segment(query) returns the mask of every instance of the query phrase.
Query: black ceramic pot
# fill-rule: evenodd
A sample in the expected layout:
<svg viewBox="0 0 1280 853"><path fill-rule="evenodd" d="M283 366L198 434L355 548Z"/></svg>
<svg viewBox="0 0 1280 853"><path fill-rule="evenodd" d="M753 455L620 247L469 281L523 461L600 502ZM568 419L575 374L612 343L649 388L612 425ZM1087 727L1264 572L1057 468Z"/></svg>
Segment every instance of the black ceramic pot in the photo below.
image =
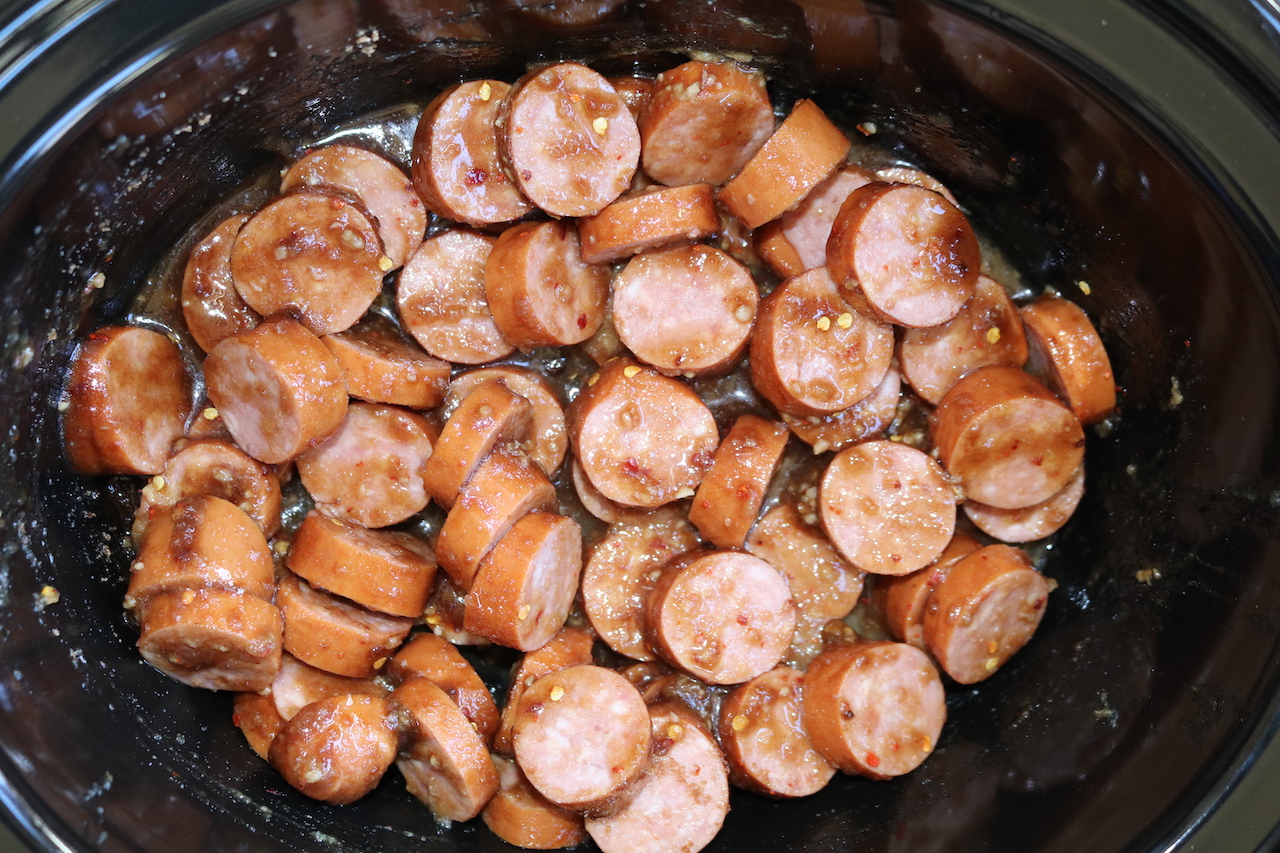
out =
<svg viewBox="0 0 1280 853"><path fill-rule="evenodd" d="M739 794L712 851L1247 851L1272 848L1280 818L1280 539L1280 241L1280 43L1268 3L1134 0L906 0L863 8L852 0L646 0L479 5L462 0L313 0L287 5L259 0L41 0L0 3L0 636L0 794L9 822L35 849L51 851L473 851L506 849L480 826L441 827L392 778L362 803L335 809L301 799L247 749L231 722L229 698L179 687L140 662L121 603L128 563L122 508L137 483L72 475L61 456L57 404L73 342L99 324L124 320L151 269L216 201L334 126L390 106L422 101L446 81L482 74L512 79L532 60L576 56L614 69L662 67L690 48L753 54L770 72L779 97L813 93L831 113L938 174L1005 249L1033 288L1058 287L1097 317L1123 393L1114 429L1091 434L1087 497L1076 518L1043 559L1060 588L1037 638L988 683L951 692L949 725L935 755L920 771L887 784L842 777L813 799L785 804Z"/></svg>

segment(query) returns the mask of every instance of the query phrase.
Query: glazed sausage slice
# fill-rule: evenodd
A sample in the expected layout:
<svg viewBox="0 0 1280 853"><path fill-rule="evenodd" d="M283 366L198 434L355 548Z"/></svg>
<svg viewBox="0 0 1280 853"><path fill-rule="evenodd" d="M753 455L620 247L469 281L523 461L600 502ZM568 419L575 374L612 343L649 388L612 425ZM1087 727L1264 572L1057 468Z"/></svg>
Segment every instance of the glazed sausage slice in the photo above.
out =
<svg viewBox="0 0 1280 853"><path fill-rule="evenodd" d="M1110 360L1094 326L1079 306L1065 299L1045 297L1020 310L1033 353L1033 361L1029 369L1061 396L1083 424L1087 425L1100 421L1116 407L1116 388Z"/></svg>
<svg viewBox="0 0 1280 853"><path fill-rule="evenodd" d="M499 778L499 789L481 812L481 819L493 833L508 843L525 849L552 850L575 846L587 839L582 816L552 803L536 791L515 762L504 757L492 756Z"/></svg>
<svg viewBox="0 0 1280 853"><path fill-rule="evenodd" d="M1002 509L1016 509L1042 503L1064 488L1083 461L1085 438L1078 418L1049 391L1020 369L1003 366L986 366L968 373L951 388L934 414L933 437L940 459L951 475L960 479L967 498Z"/></svg>
<svg viewBox="0 0 1280 853"><path fill-rule="evenodd" d="M782 412L795 416L825 416L850 408L870 396L884 379L893 359L894 335L892 327L862 314L848 304L824 268L817 268L782 283L762 301L756 332L751 341L751 373L754 387Z"/></svg>
<svg viewBox="0 0 1280 853"><path fill-rule="evenodd" d="M810 445L815 456L830 451L840 451L858 442L882 436L895 421L901 397L901 384L899 371L891 366L882 381L868 397L851 407L823 417L815 416L799 417L782 413L782 419L796 436Z"/></svg>
<svg viewBox="0 0 1280 853"><path fill-rule="evenodd" d="M460 406L461 402L480 386L494 380L500 380L513 393L526 399L531 405L531 421L526 437L515 433L511 435L549 477L553 477L562 463L568 448L568 432L564 411L558 392L542 375L528 368L512 365L500 365L473 369L459 374L452 379L440 413L447 421Z"/></svg>
<svg viewBox="0 0 1280 853"><path fill-rule="evenodd" d="M1018 310L1001 284L984 275L978 275L973 295L953 318L942 325L921 329L908 329L903 336L899 350L902 375L922 399L935 406L960 377L978 367L993 363L1022 368L1028 357L1028 348Z"/></svg>
<svg viewBox="0 0 1280 853"><path fill-rule="evenodd" d="M956 534L933 563L917 571L906 575L876 577L874 598L882 610L886 627L894 638L926 651L923 630L924 613L933 591L942 582L952 565L982 547L977 540L965 534Z"/></svg>
<svg viewBox="0 0 1280 853"><path fill-rule="evenodd" d="M769 486L781 460L789 434L785 424L769 421L754 415L744 414L737 419L715 453L713 464L695 494L689 513L689 519L707 540L721 548L742 548L748 532L755 523Z"/></svg>
<svg viewBox="0 0 1280 853"><path fill-rule="evenodd" d="M586 830L603 853L664 853L675 850L694 853L709 844L721 828L729 810L728 779L723 756L717 744L696 719L674 706L656 705L649 708L653 756L648 774L637 785L637 790L615 814L605 817L590 817L585 822Z"/></svg>
<svg viewBox="0 0 1280 853"><path fill-rule="evenodd" d="M268 319L251 331L236 334L216 345L203 362L208 395L237 445L256 460L272 464L289 461L332 434L342 422L347 410L347 395L341 367L319 338L293 319L283 316Z"/></svg>
<svg viewBox="0 0 1280 853"><path fill-rule="evenodd" d="M280 196L251 217L236 235L230 262L235 287L247 305L264 317L287 311L319 336L349 329L364 313L382 289L382 277L395 266L386 255L375 222L363 209L336 192L307 189Z"/></svg>
<svg viewBox="0 0 1280 853"><path fill-rule="evenodd" d="M609 292L609 273L606 267L584 263L580 252L578 230L570 223L552 221L521 223L508 228L499 236L488 257L484 273L485 293L495 324L508 341L525 351L544 346L565 346L581 342L593 335L602 321Z"/></svg>
<svg viewBox="0 0 1280 853"><path fill-rule="evenodd" d="M246 304L235 288L230 267L231 250L237 233L249 217L243 213L226 218L191 249L184 271L181 294L182 311L187 330L201 350L207 352L223 339L233 334L253 328L262 318Z"/></svg>
<svg viewBox="0 0 1280 853"><path fill-rule="evenodd" d="M261 759L267 759L271 743L276 735L283 727L286 721L278 712L271 695L255 692L237 692L233 701L232 724L239 728L250 746Z"/></svg>
<svg viewBox="0 0 1280 853"><path fill-rule="evenodd" d="M285 721L291 719L306 706L323 699L351 694L356 695L364 694L385 697L391 688L372 678L355 678L337 675L308 665L286 652L282 657L280 669L271 685L270 694L279 715Z"/></svg>
<svg viewBox="0 0 1280 853"><path fill-rule="evenodd" d="M497 376L494 381L481 383L462 395L450 413L423 473L424 486L430 496L447 509L452 507L460 491L482 462L495 447L526 440L530 431L534 412L529 400L508 388L504 376Z"/></svg>
<svg viewBox="0 0 1280 853"><path fill-rule="evenodd" d="M951 192L937 179L923 171L912 167L899 165L880 168L875 171L875 179L883 182L909 184L925 188L944 196L952 204L957 206L957 201Z"/></svg>
<svg viewBox="0 0 1280 853"><path fill-rule="evenodd" d="M436 819L464 821L477 816L499 787L498 775L482 738L459 708L440 687L426 679L418 678L405 681L392 692L391 704L401 718L407 721L406 744L396 762L405 779L409 792L428 806Z"/></svg>
<svg viewBox="0 0 1280 853"><path fill-rule="evenodd" d="M430 633L420 633L415 635L397 651L387 666L386 672L394 683L401 684L413 678L425 678L440 687L463 713L486 744L491 740L499 724L499 713L492 695L476 671L452 643Z"/></svg>
<svg viewBox="0 0 1280 853"><path fill-rule="evenodd" d="M777 219L762 226L753 236L753 242L761 256L778 275L784 278L793 277L826 264L826 246L834 220L842 204L852 191L875 179L871 173L856 165L849 165L839 169L815 188L794 208Z"/></svg>
<svg viewBox="0 0 1280 853"><path fill-rule="evenodd" d="M785 578L765 561L740 551L692 552L665 567L645 605L645 623L650 644L661 657L674 666L713 684L739 684L775 667L788 650L796 624L796 607Z"/></svg>
<svg viewBox="0 0 1280 853"><path fill-rule="evenodd" d="M762 146L774 130L774 117L763 75L726 62L715 63L692 60L660 74L638 119L642 145L641 163L646 173L658 182L670 186L694 184L721 185L733 177Z"/></svg>
<svg viewBox="0 0 1280 853"><path fill-rule="evenodd" d="M701 399L683 383L622 357L610 362L590 377L569 408L570 442L589 480L606 498L630 506L655 507L684 496L691 496L711 465L720 438L713 416Z"/></svg>
<svg viewBox="0 0 1280 853"><path fill-rule="evenodd" d="M921 187L875 181L856 190L848 196L837 215L827 243L827 267L832 279L844 289L850 302L861 311L886 321L911 328L934 326L950 320L972 295L981 264L980 246L966 217L942 195Z"/></svg>
<svg viewBox="0 0 1280 853"><path fill-rule="evenodd" d="M290 574L279 582L276 601L284 620L284 648L295 657L315 667L340 675L362 678L373 676L382 668L394 650L401 645L413 625L414 619L374 612L349 601L314 588L295 575Z"/></svg>
<svg viewBox="0 0 1280 853"><path fill-rule="evenodd" d="M396 531L370 530L356 523L331 518L313 509L298 526L285 565L313 586L351 600L368 609L397 616L418 617L423 613L436 573L435 559L427 543L408 533Z"/></svg>
<svg viewBox="0 0 1280 853"><path fill-rule="evenodd" d="M421 414L400 408L356 401L348 405L346 415L338 429L323 441L297 458L296 464L300 480L319 508L328 514L372 528L383 527L403 521L425 508L430 499L424 483L424 470L433 452L436 430Z"/></svg>
<svg viewBox="0 0 1280 853"><path fill-rule="evenodd" d="M699 183L676 187L649 187L642 191L619 198L594 216L578 220L582 260L589 264L602 264L650 250L668 247L679 243L696 242L711 236L719 230L720 220L715 208L712 188L708 184Z"/></svg>
<svg viewBox="0 0 1280 853"><path fill-rule="evenodd" d="M350 804L372 792L395 758L398 739L388 699L366 695L345 695L324 699L307 706L286 723L273 740L269 753L270 762L288 783L306 796L334 805Z"/></svg>
<svg viewBox="0 0 1280 853"><path fill-rule="evenodd" d="M443 231L425 240L400 272L396 293L397 307L403 326L431 356L454 363L479 364L502 358L514 352L514 346L506 340L496 326L485 295L484 284L485 265L496 238L463 228L455 228Z"/></svg>
<svg viewBox="0 0 1280 853"><path fill-rule="evenodd" d="M505 646L525 651L539 648L564 626L578 588L582 567L582 536L577 521L552 513L535 511L525 515L497 542L480 564L465 602L464 629Z"/></svg>
<svg viewBox="0 0 1280 853"><path fill-rule="evenodd" d="M758 293L754 280L745 266L723 251L707 245L695 244L645 252L631 259L613 281L613 321L621 342L641 360L669 375L694 375L727 370L745 350L756 315Z"/></svg>
<svg viewBox="0 0 1280 853"><path fill-rule="evenodd" d="M157 474L162 471L172 445L181 435L192 406L190 384L178 345L160 333L138 327L115 326L99 328L79 347L72 365L67 390L67 407L63 416L64 447L72 467L84 474Z"/></svg>
<svg viewBox="0 0 1280 853"><path fill-rule="evenodd" d="M719 740L728 761L731 781L738 786L772 797L791 798L811 795L825 787L836 771L814 747L804 727L802 698L804 676L802 671L782 665L735 688L723 701L718 729Z"/></svg>
<svg viewBox="0 0 1280 853"><path fill-rule="evenodd" d="M646 770L649 761L650 739L647 710L637 689L619 673L593 665L578 665L548 673L529 686L520 698L512 735L515 758L534 788L554 803L591 816L615 812L630 788Z"/></svg>
<svg viewBox="0 0 1280 853"><path fill-rule="evenodd" d="M966 515L979 529L996 539L1009 543L1022 543L1042 539L1059 530L1072 516L1084 494L1085 474L1083 463L1065 487L1043 502L1027 507L1015 509L1000 509L970 500L961 505Z"/></svg>
<svg viewBox="0 0 1280 853"><path fill-rule="evenodd" d="M1042 619L1050 589L1049 582L1033 568L1029 556L1019 548L1007 545L990 545L975 552L955 563L931 596L923 617L924 643L943 669L960 684L972 684L987 678L1028 642Z"/></svg>
<svg viewBox="0 0 1280 853"><path fill-rule="evenodd" d="M393 269L401 267L422 241L427 225L427 211L409 179L400 166L382 155L360 147L341 144L332 144L310 151L290 166L282 178L281 192L302 188L331 188L354 196L372 216Z"/></svg>
<svg viewBox="0 0 1280 853"><path fill-rule="evenodd" d="M936 669L925 653L905 643L874 642L840 646L826 650L814 659L805 675L802 708L805 727L815 747L836 769L877 779L891 778L914 770L935 749L946 715L944 688Z"/></svg>
<svg viewBox="0 0 1280 853"><path fill-rule="evenodd" d="M510 177L531 202L554 217L589 216L599 212L628 188L640 158L640 139L635 120L624 101L604 77L583 65L566 61L533 71L516 82L502 103L497 120L499 154Z"/></svg>
<svg viewBox="0 0 1280 853"><path fill-rule="evenodd" d="M506 177L499 161L494 121L500 104L508 94L511 86L501 81L488 79L468 81L446 89L424 109L416 129L413 143L412 172L415 186L430 210L444 218L476 226L513 221L526 215L532 208L513 182Z"/></svg>
<svg viewBox="0 0 1280 853"><path fill-rule="evenodd" d="M720 190L718 199L749 228L754 229L778 217L799 203L844 161L850 147L849 141L819 107L810 100L803 99L796 102L790 114L735 177Z"/></svg>
<svg viewBox="0 0 1280 853"><path fill-rule="evenodd" d="M871 574L904 575L931 563L942 551L954 533L956 514L956 497L940 466L928 455L902 443L880 440L855 445L840 452L831 460L820 482L819 507L822 525L836 547L856 567Z"/></svg>
<svg viewBox="0 0 1280 853"><path fill-rule="evenodd" d="M441 404L449 384L450 364L429 355L399 334L391 323L375 315L371 316L349 330L323 337L322 341L337 360L342 370L350 396L369 402L403 406L415 409L429 409Z"/></svg>
<svg viewBox="0 0 1280 853"><path fill-rule="evenodd" d="M570 478L576 495L585 510L595 517L609 524L643 524L656 510L627 506L608 499L594 487L586 477L578 460L574 458L571 463Z"/></svg>
<svg viewBox="0 0 1280 853"><path fill-rule="evenodd" d="M581 628L566 627L539 649L526 653L513 668L508 684L508 689L502 709L500 723L493 740L493 751L506 755L513 755L512 734L521 698L526 690L537 680L547 674L565 668L592 663L593 638L590 632Z"/></svg>

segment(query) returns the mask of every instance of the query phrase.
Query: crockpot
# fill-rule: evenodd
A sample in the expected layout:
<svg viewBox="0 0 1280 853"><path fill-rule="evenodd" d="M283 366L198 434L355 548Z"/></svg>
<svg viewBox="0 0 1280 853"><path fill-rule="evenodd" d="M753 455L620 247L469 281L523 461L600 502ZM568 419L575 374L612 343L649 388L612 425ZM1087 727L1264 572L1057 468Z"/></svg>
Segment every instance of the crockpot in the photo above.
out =
<svg viewBox="0 0 1280 853"><path fill-rule="evenodd" d="M508 849L476 822L442 827L390 776L373 796L345 808L305 801L250 752L232 723L229 697L176 685L140 661L121 601L128 570L127 513L137 481L73 474L61 454L59 400L74 342L102 323L127 321L182 239L219 200L275 169L298 149L364 116L423 102L444 84L466 76L516 77L529 63L576 56L610 72L667 68L694 50L747 58L764 68L779 99L811 94L837 119L940 177L1019 271L1029 292L1055 288L1093 315L1111 354L1121 394L1118 415L1090 433L1086 498L1074 520L1036 557L1059 586L1035 639L989 682L949 691L949 723L934 756L917 772L887 783L842 777L810 799L780 803L740 793L712 851L1248 851L1273 848L1280 833L1280 440L1280 45L1273 2L1192 0L897 0L590 0L302 0L37 0L0 3L0 443L0 796L9 825L34 849L52 851L472 851Z"/></svg>

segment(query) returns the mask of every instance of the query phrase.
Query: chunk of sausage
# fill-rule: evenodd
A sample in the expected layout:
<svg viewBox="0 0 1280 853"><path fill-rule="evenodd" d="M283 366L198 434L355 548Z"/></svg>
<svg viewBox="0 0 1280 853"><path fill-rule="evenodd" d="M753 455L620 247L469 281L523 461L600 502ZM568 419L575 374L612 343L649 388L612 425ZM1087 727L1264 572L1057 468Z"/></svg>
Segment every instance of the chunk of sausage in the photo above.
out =
<svg viewBox="0 0 1280 853"><path fill-rule="evenodd" d="M526 435L522 436L517 432L510 434L549 477L553 477L562 463L568 448L568 431L563 407L558 393L547 379L531 369L514 365L500 365L473 369L460 373L452 379L440 413L447 421L471 392L487 382L499 379L513 393L526 399L531 405L531 421Z"/></svg>
<svg viewBox="0 0 1280 853"><path fill-rule="evenodd" d="M610 83L630 109L634 117L638 120L650 98L655 82L654 80L646 77L628 75L608 78Z"/></svg>
<svg viewBox="0 0 1280 853"><path fill-rule="evenodd" d="M721 548L742 548L751 527L755 524L767 490L781 460L789 434L785 425L745 413L736 420L716 452L712 466L695 494L689 513L689 519L707 540Z"/></svg>
<svg viewBox="0 0 1280 853"><path fill-rule="evenodd" d="M493 833L508 843L525 849L550 850L576 846L587 839L582 817L549 801L534 789L516 763L510 759L494 756L493 761L499 775L499 789L481 812L481 818Z"/></svg>
<svg viewBox="0 0 1280 853"><path fill-rule="evenodd" d="M429 409L441 404L449 384L450 364L429 355L404 337L388 321L371 314L367 319L350 329L321 339L337 360L343 372L349 396L369 402L403 406L415 409Z"/></svg>
<svg viewBox="0 0 1280 853"><path fill-rule="evenodd" d="M374 612L349 601L314 588L291 573L279 582L276 600L284 620L284 648L302 661L332 673L353 677L371 677L381 669L394 650L401 645L413 625L414 619Z"/></svg>
<svg viewBox="0 0 1280 853"><path fill-rule="evenodd" d="M269 753L270 762L291 785L306 796L334 805L348 804L360 799L372 791L395 759L397 743L394 721L387 698L364 695L345 695L324 699L307 706L291 719L274 738Z"/></svg>
<svg viewBox="0 0 1280 853"><path fill-rule="evenodd" d="M1116 406L1116 388L1110 360L1094 326L1079 306L1065 299L1045 297L1020 310L1031 346L1033 363L1027 368L1061 396L1083 424L1093 424L1108 415Z"/></svg>
<svg viewBox="0 0 1280 853"><path fill-rule="evenodd" d="M453 644L431 633L420 633L415 635L396 652L386 668L387 675L398 685L414 678L424 678L439 686L460 709L486 744L490 742L499 725L499 713L491 693L472 665L467 661Z"/></svg>
<svg viewBox="0 0 1280 853"><path fill-rule="evenodd" d="M542 647L525 654L513 668L508 684L507 694L502 709L500 723L493 740L493 751L506 755L513 755L512 734L521 698L526 690L537 680L547 674L565 668L592 663L592 648L594 639L590 632L581 628L565 627Z"/></svg>
<svg viewBox="0 0 1280 853"><path fill-rule="evenodd" d="M1028 507L1013 509L1001 509L970 500L963 502L962 507L969 520L981 530L994 538L1007 543L1023 543L1045 538L1060 529L1074 513L1084 495L1085 479L1083 463L1066 486L1043 502Z"/></svg>
<svg viewBox="0 0 1280 853"><path fill-rule="evenodd" d="M938 180L922 170L907 166L889 166L875 170L875 179L883 182L909 184L925 188L942 195L953 205L958 205L957 201L952 193Z"/></svg>
<svg viewBox="0 0 1280 853"><path fill-rule="evenodd" d="M531 427L534 412L529 400L508 388L504 376L497 376L494 381L481 383L462 395L452 411L447 413L447 419L423 472L424 487L430 496L447 509L452 507L460 491L482 462L495 447L527 440Z"/></svg>
<svg viewBox="0 0 1280 853"><path fill-rule="evenodd" d="M835 219L842 204L852 191L875 179L874 175L859 166L849 165L839 169L815 188L793 209L758 229L752 238L759 254L780 277L789 278L826 265L826 245Z"/></svg>
<svg viewBox="0 0 1280 853"><path fill-rule="evenodd" d="M351 694L385 697L391 691L389 687L374 678L357 678L338 675L310 666L285 651L282 657L280 668L270 687L270 696L280 717L287 722L306 706L323 699Z"/></svg>
<svg viewBox="0 0 1280 853"><path fill-rule="evenodd" d="M953 565L981 547L977 540L965 534L956 534L933 563L907 575L876 577L874 599L882 610L886 627L894 638L926 651L923 630L924 613L933 591L942 582Z"/></svg>
<svg viewBox="0 0 1280 853"><path fill-rule="evenodd" d="M286 721L278 712L271 695L255 692L237 692L233 701L232 724L239 728L250 746L260 758L267 760L270 746L275 736L283 727Z"/></svg>
<svg viewBox="0 0 1280 853"><path fill-rule="evenodd" d="M882 381L868 397L851 407L823 417L815 416L799 417L782 413L782 418L794 435L811 445L814 454L819 455L828 451L840 451L861 441L881 437L895 421L901 397L901 384L899 371L891 366Z"/></svg>
<svg viewBox="0 0 1280 853"><path fill-rule="evenodd" d="M702 240L715 234L721 225L709 184L698 183L676 187L652 187L620 198L593 216L578 221L582 260L589 264L602 264L651 250Z"/></svg>
<svg viewBox="0 0 1280 853"><path fill-rule="evenodd" d="M251 329L261 321L260 315L246 304L235 288L230 265L231 252L236 235L249 217L243 213L227 217L192 248L184 269L181 295L182 311L187 330L201 350L207 352L223 339L233 334Z"/></svg>
<svg viewBox="0 0 1280 853"><path fill-rule="evenodd" d="M643 524L653 513L661 511L627 506L608 499L590 483L582 469L579 461L575 457L571 463L570 477L575 493L584 509L592 515L608 524Z"/></svg>

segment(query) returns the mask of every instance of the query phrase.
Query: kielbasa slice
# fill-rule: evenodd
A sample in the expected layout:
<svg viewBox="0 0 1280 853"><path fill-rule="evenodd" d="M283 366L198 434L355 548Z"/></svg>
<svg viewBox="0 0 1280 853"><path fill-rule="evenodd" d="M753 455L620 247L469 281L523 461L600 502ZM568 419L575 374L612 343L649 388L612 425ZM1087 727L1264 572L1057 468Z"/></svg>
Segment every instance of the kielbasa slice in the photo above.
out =
<svg viewBox="0 0 1280 853"><path fill-rule="evenodd" d="M237 692L233 701L233 710L232 721L234 726L240 729L249 745L260 758L267 760L271 742L287 721L278 713L272 695L255 692Z"/></svg>
<svg viewBox="0 0 1280 853"><path fill-rule="evenodd" d="M982 546L977 540L965 534L956 534L935 561L926 567L906 575L892 576L880 576L876 578L874 600L879 603L888 632L896 639L926 651L923 630L924 613L933 591L942 582L953 565Z"/></svg>
<svg viewBox="0 0 1280 853"><path fill-rule="evenodd" d="M882 381L868 397L851 407L822 417L816 416L799 417L782 413L782 419L796 436L810 445L815 456L830 451L840 451L858 442L882 436L894 422L901 398L901 383L899 371L891 366Z"/></svg>
<svg viewBox="0 0 1280 853"><path fill-rule="evenodd" d="M721 548L742 548L751 527L755 524L767 490L781 460L789 434L785 425L745 413L737 419L715 453L713 464L695 494L689 513L689 519L707 540Z"/></svg>
<svg viewBox="0 0 1280 853"><path fill-rule="evenodd" d="M1095 328L1081 308L1068 300L1055 297L1044 297L1020 310L1033 355L1029 370L1047 383L1067 404L1083 424L1089 425L1102 419L1116 407L1116 388L1110 360Z"/></svg>
<svg viewBox="0 0 1280 853"><path fill-rule="evenodd" d="M441 404L449 384L450 364L429 355L398 333L390 322L371 314L367 319L351 329L321 338L323 342L339 363L345 378L348 393L353 397L368 402L403 406L414 409L429 409Z"/></svg>
<svg viewBox="0 0 1280 853"><path fill-rule="evenodd" d="M447 421L471 392L490 381L499 380L513 393L526 399L531 405L531 420L526 435L522 436L516 432L511 434L510 440L515 440L549 477L553 477L562 463L568 448L568 432L564 410L558 392L542 375L528 368L514 365L499 365L472 369L459 374L452 379L448 393L442 405L441 414Z"/></svg>
<svg viewBox="0 0 1280 853"><path fill-rule="evenodd" d="M356 678L338 675L310 666L286 652L282 656L281 666L271 685L270 694L279 715L285 721L291 719L303 708L322 699L350 694L357 695L386 696L391 689L373 678Z"/></svg>
<svg viewBox="0 0 1280 853"><path fill-rule="evenodd" d="M415 635L396 652L386 668L387 675L399 685L413 678L424 678L439 686L460 709L486 744L491 740L499 724L499 713L491 693L472 665L467 661L453 644L431 633L420 633Z"/></svg>
<svg viewBox="0 0 1280 853"><path fill-rule="evenodd" d="M1065 487L1043 502L1028 507L1013 509L1000 509L971 500L965 501L962 507L970 521L981 530L994 538L1007 543L1023 543L1041 539L1059 530L1072 516L1084 494L1085 478L1083 463Z"/></svg>
<svg viewBox="0 0 1280 853"><path fill-rule="evenodd" d="M207 352L220 341L233 334L251 329L261 321L260 315L246 304L235 288L230 265L231 253L236 235L249 217L243 213L226 218L191 249L184 271L181 294L182 311L187 330L201 350Z"/></svg>
<svg viewBox="0 0 1280 853"><path fill-rule="evenodd" d="M880 168L875 171L875 179L883 182L909 184L925 188L944 196L951 204L958 205L957 201L948 188L940 181L922 170L907 166L900 165Z"/></svg>
<svg viewBox="0 0 1280 853"><path fill-rule="evenodd" d="M493 739L493 751L506 755L513 755L512 734L521 698L526 690L541 677L552 672L574 666L591 664L594 638L589 631L575 627L565 627L543 646L524 655L512 670L498 728Z"/></svg>
<svg viewBox="0 0 1280 853"><path fill-rule="evenodd" d="M394 650L401 645L414 623L414 619L374 612L347 600L314 588L296 575L289 574L279 583L276 600L284 620L284 648L303 662L335 674L361 678L373 676L382 668Z"/></svg>
<svg viewBox="0 0 1280 853"><path fill-rule="evenodd" d="M372 792L395 759L398 738L388 699L366 695L346 695L327 698L308 705L289 720L273 740L269 753L270 762L289 784L306 796L334 805L350 804Z"/></svg>
<svg viewBox="0 0 1280 853"><path fill-rule="evenodd" d="M481 819L492 832L507 843L526 849L551 850L575 846L587 839L582 816L554 804L537 792L514 761L500 756L492 756L499 778L499 789L481 812Z"/></svg>
<svg viewBox="0 0 1280 853"><path fill-rule="evenodd" d="M570 478L576 495L585 510L595 517L609 524L643 524L656 510L627 506L608 499L590 483L582 469L580 462L575 457L571 463Z"/></svg>
<svg viewBox="0 0 1280 853"><path fill-rule="evenodd" d="M462 395L450 412L423 473L424 487L430 496L447 509L452 507L460 491L482 462L496 446L526 441L531 429L534 412L529 400L508 388L504 376L497 376L494 381L481 383Z"/></svg>
<svg viewBox="0 0 1280 853"><path fill-rule="evenodd" d="M852 191L876 179L873 175L857 165L849 165L839 169L815 188L793 209L761 227L752 238L759 254L780 277L789 278L826 265L826 245L836 216L842 204Z"/></svg>
<svg viewBox="0 0 1280 853"><path fill-rule="evenodd" d="M715 234L721 227L712 189L708 184L700 183L674 187L651 187L639 192L621 197L593 216L578 221L582 260L589 264L602 264L647 251L684 243L700 241Z"/></svg>

